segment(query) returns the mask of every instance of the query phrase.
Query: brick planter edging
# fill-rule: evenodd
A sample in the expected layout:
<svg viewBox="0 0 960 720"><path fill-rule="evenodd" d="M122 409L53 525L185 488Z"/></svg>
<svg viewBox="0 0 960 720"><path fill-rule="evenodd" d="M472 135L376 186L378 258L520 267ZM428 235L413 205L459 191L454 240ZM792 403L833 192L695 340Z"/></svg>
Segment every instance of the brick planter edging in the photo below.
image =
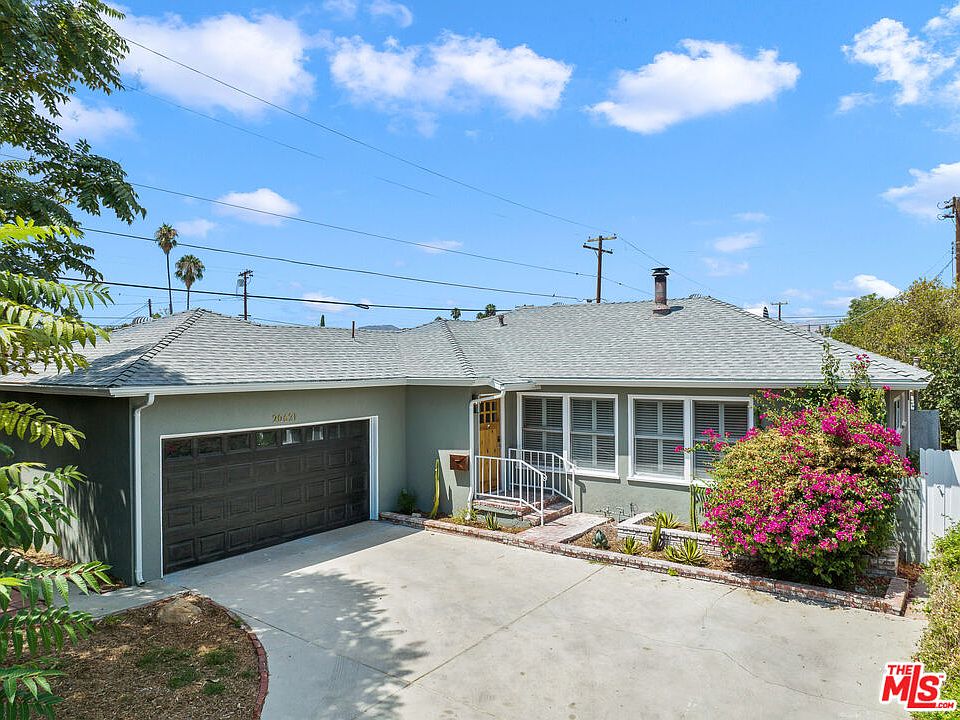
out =
<svg viewBox="0 0 960 720"><path fill-rule="evenodd" d="M259 638L250 626L240 615L207 597L208 601L225 612L244 630L256 653L259 679L258 691L251 720L261 720L262 711L268 691L269 675L266 652Z"/></svg>
<svg viewBox="0 0 960 720"><path fill-rule="evenodd" d="M783 596L902 616L906 606L908 585L903 578L893 577L883 598L853 592L749 575L742 573L686 565L663 560L568 544L529 540L518 534L513 534L386 512L381 512L380 519L396 524L418 529L425 529L480 538L509 545L529 548L565 556L729 585Z"/></svg>

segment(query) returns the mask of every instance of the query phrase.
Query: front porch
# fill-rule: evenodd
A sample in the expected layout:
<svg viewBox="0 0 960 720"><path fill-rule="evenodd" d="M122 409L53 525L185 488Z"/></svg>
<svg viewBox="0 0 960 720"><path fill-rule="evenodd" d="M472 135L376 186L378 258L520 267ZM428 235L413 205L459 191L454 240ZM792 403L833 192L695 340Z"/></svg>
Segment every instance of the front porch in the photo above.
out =
<svg viewBox="0 0 960 720"><path fill-rule="evenodd" d="M575 464L554 452L506 447L506 426L503 420L504 392L494 396L477 398L470 402L471 448L469 459L470 483L468 507L507 516L512 519L542 525L560 516L574 512L574 497L577 468Z"/></svg>

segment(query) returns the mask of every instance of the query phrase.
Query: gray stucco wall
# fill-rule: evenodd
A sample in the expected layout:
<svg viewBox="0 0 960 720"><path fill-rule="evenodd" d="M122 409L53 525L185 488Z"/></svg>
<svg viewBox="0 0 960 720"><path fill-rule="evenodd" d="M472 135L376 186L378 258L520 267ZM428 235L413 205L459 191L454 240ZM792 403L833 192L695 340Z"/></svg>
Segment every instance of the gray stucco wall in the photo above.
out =
<svg viewBox="0 0 960 720"><path fill-rule="evenodd" d="M375 387L291 392L272 391L224 394L158 396L154 404L142 412L142 447L144 550L144 576L147 580L160 577L162 568L161 537L160 456L161 436L320 423L355 418L378 417L378 500L382 509L393 509L399 491L406 484L405 391L404 387ZM295 419L288 422L274 422L274 415L286 415L295 414Z"/></svg>
<svg viewBox="0 0 960 720"><path fill-rule="evenodd" d="M465 505L469 491L469 472L450 470L450 453L469 454L469 402L480 391L476 388L411 386L406 388L406 426L407 488L416 493L418 504L425 512L431 509L434 496L434 468L436 460L440 458L442 476L440 496L440 510L448 514ZM388 499L383 509L394 509L395 497Z"/></svg>
<svg viewBox="0 0 960 720"><path fill-rule="evenodd" d="M2 439L15 450L14 461L39 461L51 468L74 464L87 476L87 480L67 495L67 503L77 514L77 518L71 526L62 529L63 546L60 552L70 559L83 562L97 560L108 563L112 573L128 583L132 581L131 464L129 401L125 399L82 397L55 395L0 393L0 400L33 403L61 421L71 424L86 435L79 451L68 445L58 448L51 442L45 449L8 436Z"/></svg>

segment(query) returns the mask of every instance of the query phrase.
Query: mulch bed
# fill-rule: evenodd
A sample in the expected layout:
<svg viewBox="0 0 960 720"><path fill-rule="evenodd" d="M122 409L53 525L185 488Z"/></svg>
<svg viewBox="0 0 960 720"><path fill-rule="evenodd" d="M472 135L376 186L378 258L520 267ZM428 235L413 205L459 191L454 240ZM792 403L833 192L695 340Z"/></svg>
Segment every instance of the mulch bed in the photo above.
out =
<svg viewBox="0 0 960 720"><path fill-rule="evenodd" d="M455 517L441 514L435 518L436 521L443 522L455 525L466 526L484 529L489 529L484 520L476 520L470 521ZM513 534L521 532L532 526L528 524L518 526L501 526L497 528L499 532L504 532Z"/></svg>
<svg viewBox="0 0 960 720"><path fill-rule="evenodd" d="M52 682L53 691L65 699L56 709L58 718L96 718L100 720L141 720L145 718L176 718L180 720L249 720L253 717L260 684L258 657L244 626L221 607L202 597L187 596L202 612L187 624L163 624L157 618L158 611L167 600L104 618L91 636L67 648L55 657L56 668L66 674Z"/></svg>
<svg viewBox="0 0 960 720"><path fill-rule="evenodd" d="M748 557L729 559L704 555L704 563L699 566L730 572L735 572L767 578L778 579L792 579L778 577L769 572L761 562ZM609 550L615 552L623 552L623 539L618 537L616 524L612 521L592 530L570 543L582 547L593 548L593 539L598 529L603 531L609 543ZM875 597L884 597L890 578L862 575L850 590ZM641 543L639 555L672 562L664 551L652 551L647 543Z"/></svg>

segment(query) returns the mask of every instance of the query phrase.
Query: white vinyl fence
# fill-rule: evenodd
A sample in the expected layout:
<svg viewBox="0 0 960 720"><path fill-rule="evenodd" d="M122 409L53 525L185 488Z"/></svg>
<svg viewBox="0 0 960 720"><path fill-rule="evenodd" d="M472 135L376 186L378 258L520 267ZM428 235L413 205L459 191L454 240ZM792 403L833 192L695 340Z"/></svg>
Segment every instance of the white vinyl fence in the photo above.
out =
<svg viewBox="0 0 960 720"><path fill-rule="evenodd" d="M960 451L924 449L920 451L921 491L921 561L927 562L932 551L936 538L941 537L953 525L960 522Z"/></svg>

